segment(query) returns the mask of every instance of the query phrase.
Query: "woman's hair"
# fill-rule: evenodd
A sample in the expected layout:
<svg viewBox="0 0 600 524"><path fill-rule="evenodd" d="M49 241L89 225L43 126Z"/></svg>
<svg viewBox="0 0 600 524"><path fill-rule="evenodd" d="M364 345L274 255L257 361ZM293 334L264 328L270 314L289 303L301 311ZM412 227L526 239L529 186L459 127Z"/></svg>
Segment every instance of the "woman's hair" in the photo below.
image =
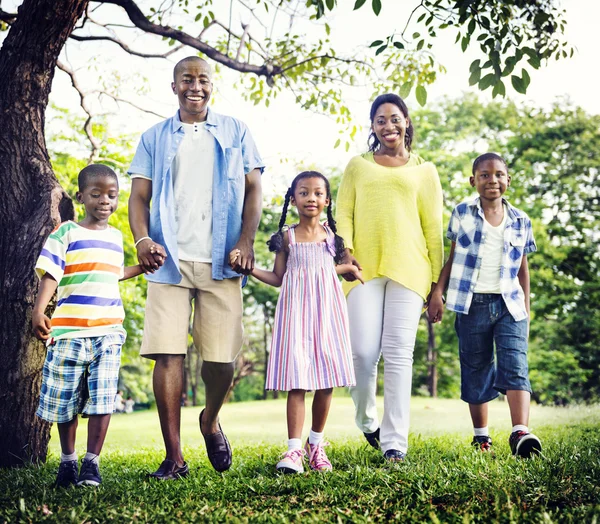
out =
<svg viewBox="0 0 600 524"><path fill-rule="evenodd" d="M344 240L337 233L336 223L332 214L332 204L330 184L327 178L319 172L313 171L304 171L297 175L292 182L285 195L284 205L278 227L278 230L267 243L271 252L280 252L283 248L283 228L286 222L287 215L290 199L294 196L296 188L299 182L304 179L315 178L320 178L324 181L328 198L330 202L326 209L328 226L334 234L335 252L334 261L339 264L344 256L345 250Z"/></svg>
<svg viewBox="0 0 600 524"><path fill-rule="evenodd" d="M370 118L371 124L373 124L377 111L381 105L388 103L396 105L402 112L405 118L409 117L408 109L405 103L401 97L392 93L386 93L378 96L372 103L370 113ZM414 126L412 124L406 128L404 141L406 149L410 152L411 150L411 146L414 135ZM368 138L369 151L374 152L380 147L380 142L373 130L371 128L371 132Z"/></svg>
<svg viewBox="0 0 600 524"><path fill-rule="evenodd" d="M473 164L472 171L473 176L474 176L480 164L486 161L491 160L497 160L503 163L508 174L508 167L506 162L503 157L496 153L489 152L481 155L476 158Z"/></svg>

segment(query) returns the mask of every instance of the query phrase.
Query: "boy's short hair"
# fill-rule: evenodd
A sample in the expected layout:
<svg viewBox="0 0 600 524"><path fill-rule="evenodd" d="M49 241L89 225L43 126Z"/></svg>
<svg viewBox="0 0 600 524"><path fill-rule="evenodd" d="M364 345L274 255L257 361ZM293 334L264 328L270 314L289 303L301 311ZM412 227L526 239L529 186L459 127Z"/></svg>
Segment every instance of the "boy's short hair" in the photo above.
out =
<svg viewBox="0 0 600 524"><path fill-rule="evenodd" d="M97 177L110 177L114 178L118 185L118 177L116 173L109 166L102 164L91 164L81 170L78 176L78 184L80 192L84 190L89 184L91 179Z"/></svg>
<svg viewBox="0 0 600 524"><path fill-rule="evenodd" d="M506 162L504 158L498 154L493 152L489 152L481 155L476 158L473 164L472 171L473 176L475 176L476 171L480 164L486 161L491 160L497 160L503 163L508 173L508 167Z"/></svg>

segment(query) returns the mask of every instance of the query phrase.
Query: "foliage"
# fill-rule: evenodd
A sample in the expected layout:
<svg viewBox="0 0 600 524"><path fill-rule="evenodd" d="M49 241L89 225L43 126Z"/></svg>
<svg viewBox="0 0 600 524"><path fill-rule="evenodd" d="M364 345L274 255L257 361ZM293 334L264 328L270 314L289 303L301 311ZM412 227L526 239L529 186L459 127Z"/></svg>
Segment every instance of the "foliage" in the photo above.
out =
<svg viewBox="0 0 600 524"><path fill-rule="evenodd" d="M58 464L56 456L43 466L0 471L0 520L4 522L63 521L93 522L252 521L365 522L369 521L444 522L591 522L599 517L600 441L597 436L600 421L597 408L577 414L578 410L560 410L571 422L556 423L535 429L544 443L544 456L531 460L516 460L510 454L507 443L508 431L492 432L496 456L478 454L469 445L471 436L467 434L411 435L408 462L392 467L384 465L379 453L366 445L358 433L350 440L335 439L327 450L335 470L328 474L307 473L296 476L278 476L273 469L282 448L246 438L246 427L240 425L230 434L234 443L234 463L231 471L218 475L210 466L202 446L186 449L186 458L192 467L188 479L175 482L151 482L146 476L165 456L158 446L123 452L119 447L103 454L101 465L103 484L99 489L49 489ZM243 406L258 432L263 418L263 402ZM117 416L113 422L130 421L129 434L137 434L139 414ZM447 419L442 416L435 425L444 433Z"/></svg>

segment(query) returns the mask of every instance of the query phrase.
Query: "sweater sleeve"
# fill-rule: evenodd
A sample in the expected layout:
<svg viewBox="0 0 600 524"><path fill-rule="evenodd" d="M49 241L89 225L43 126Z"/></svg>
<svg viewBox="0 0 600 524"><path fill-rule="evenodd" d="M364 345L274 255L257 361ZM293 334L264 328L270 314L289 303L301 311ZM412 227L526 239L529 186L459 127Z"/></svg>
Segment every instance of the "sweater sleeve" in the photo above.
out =
<svg viewBox="0 0 600 524"><path fill-rule="evenodd" d="M354 250L353 242L354 230L355 195L356 195L354 162L352 159L347 166L341 180L337 196L336 213L337 232L344 240L346 247L352 251Z"/></svg>
<svg viewBox="0 0 600 524"><path fill-rule="evenodd" d="M436 282L442 268L443 262L443 195L440 180L437 170L433 164L428 164L432 167L428 171L427 176L423 178L423 183L420 189L418 203L420 220L428 252L434 282Z"/></svg>

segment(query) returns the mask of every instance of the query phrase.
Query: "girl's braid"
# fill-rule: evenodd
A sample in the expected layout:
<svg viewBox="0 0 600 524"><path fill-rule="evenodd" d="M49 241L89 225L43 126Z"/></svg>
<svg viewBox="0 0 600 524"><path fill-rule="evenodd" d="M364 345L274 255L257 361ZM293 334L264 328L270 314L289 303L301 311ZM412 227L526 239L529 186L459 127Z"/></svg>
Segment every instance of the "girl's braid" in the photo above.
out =
<svg viewBox="0 0 600 524"><path fill-rule="evenodd" d="M332 203L327 208L327 222L329 227L334 234L334 238L335 250L336 254L334 258L335 262L339 264L342 260L345 254L345 246L343 238L337 234L337 229L336 222L333 217L332 210Z"/></svg>
<svg viewBox="0 0 600 524"><path fill-rule="evenodd" d="M271 252L280 252L283 248L283 228L286 222L288 208L292 192L290 187L285 194L285 199L281 217L279 223L277 232L273 234L267 244Z"/></svg>

